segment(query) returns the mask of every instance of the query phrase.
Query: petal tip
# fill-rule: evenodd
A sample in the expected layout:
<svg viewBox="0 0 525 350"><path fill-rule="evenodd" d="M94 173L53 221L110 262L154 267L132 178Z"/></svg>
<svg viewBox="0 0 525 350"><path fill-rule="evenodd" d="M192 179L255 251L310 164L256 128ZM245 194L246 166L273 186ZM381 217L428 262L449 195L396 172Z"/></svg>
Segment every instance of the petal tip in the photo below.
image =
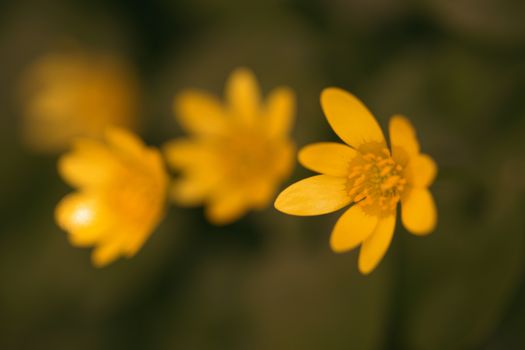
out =
<svg viewBox="0 0 525 350"><path fill-rule="evenodd" d="M406 116L399 114L395 114L390 118L390 122L403 123L412 127L412 123L410 121Z"/></svg>
<svg viewBox="0 0 525 350"><path fill-rule="evenodd" d="M332 96L340 94L349 94L346 91L338 87L327 87L322 90L320 96L321 106L322 104L323 108L326 106L327 102Z"/></svg>
<svg viewBox="0 0 525 350"><path fill-rule="evenodd" d="M403 225L409 232L415 235L422 236L432 233L436 229L438 215L436 205L432 195L428 189L424 188L425 189L416 189L407 197L402 202L402 206L401 217Z"/></svg>
<svg viewBox="0 0 525 350"><path fill-rule="evenodd" d="M231 80L241 79L245 79L256 80L255 75L255 73L249 68L245 66L241 66L236 68L231 72L230 77Z"/></svg>
<svg viewBox="0 0 525 350"><path fill-rule="evenodd" d="M103 268L107 266L118 258L119 254L118 249L114 246L98 246L94 248L94 249L91 255L91 262L94 267L99 268Z"/></svg>
<svg viewBox="0 0 525 350"><path fill-rule="evenodd" d="M329 242L330 248L334 253L341 254L349 251L353 249L354 248L350 248L343 246L334 239L334 234L332 233L330 237L330 241Z"/></svg>
<svg viewBox="0 0 525 350"><path fill-rule="evenodd" d="M359 259L358 264L358 269L361 274L365 276L369 275L373 271L374 271L377 265L372 265L366 264L360 261Z"/></svg>
<svg viewBox="0 0 525 350"><path fill-rule="evenodd" d="M273 204L274 208L279 211L284 213L288 214L290 214L286 212L286 208L285 204L286 200L284 198L284 191L281 191L275 200Z"/></svg>
<svg viewBox="0 0 525 350"><path fill-rule="evenodd" d="M424 227L408 226L405 224L406 229L411 233L414 235L419 236L425 236L430 234L434 232L437 225L437 220L434 219L434 222L428 224L428 226Z"/></svg>

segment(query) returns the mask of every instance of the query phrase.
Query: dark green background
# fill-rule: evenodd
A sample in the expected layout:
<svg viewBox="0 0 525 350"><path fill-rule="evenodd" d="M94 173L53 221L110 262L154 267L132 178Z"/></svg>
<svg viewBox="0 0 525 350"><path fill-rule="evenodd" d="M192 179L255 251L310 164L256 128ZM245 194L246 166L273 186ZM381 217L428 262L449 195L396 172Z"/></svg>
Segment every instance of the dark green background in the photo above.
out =
<svg viewBox="0 0 525 350"><path fill-rule="evenodd" d="M183 0L127 1L5 0L0 3L0 215L0 349L407 349L412 350L525 349L525 1L504 0L443 0L399 1L389 0L245 1ZM70 190L59 178L55 169L57 156L32 154L20 144L21 103L16 94L20 73L41 54L58 49L67 40L75 40L85 48L120 54L136 66L142 87L140 135L150 144L159 146L171 138L182 135L171 114L172 96L185 87L199 87L221 95L224 81L233 68L243 65L254 69L265 92L278 85L290 85L298 94L298 112L293 135L298 146L322 140L337 140L320 111L319 94L325 86L338 85L356 94L371 108L384 128L393 113L407 114L417 128L423 151L432 155L439 165L439 175L432 189L439 209L439 224L434 234L423 238L410 235L398 224L393 244L379 268L366 278L357 274L356 251L341 255L332 254L328 245L330 231L340 213L310 218L289 217L270 208L250 214L233 225L218 228L205 223L201 209L170 208L166 218L137 256L98 271L89 264L89 250L73 248L53 222L54 205ZM299 166L284 186L309 174Z"/></svg>

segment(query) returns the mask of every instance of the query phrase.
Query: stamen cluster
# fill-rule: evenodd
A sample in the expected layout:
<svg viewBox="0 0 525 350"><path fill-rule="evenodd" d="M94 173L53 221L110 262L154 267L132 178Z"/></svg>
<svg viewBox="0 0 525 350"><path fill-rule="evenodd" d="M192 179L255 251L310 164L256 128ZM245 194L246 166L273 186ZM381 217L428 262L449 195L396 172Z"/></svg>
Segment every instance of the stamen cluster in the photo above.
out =
<svg viewBox="0 0 525 350"><path fill-rule="evenodd" d="M349 195L353 201L364 209L376 213L387 213L395 210L396 205L400 199L407 182L402 173L403 168L393 160L388 149L383 148L378 152L369 152L361 154L350 164L347 186Z"/></svg>

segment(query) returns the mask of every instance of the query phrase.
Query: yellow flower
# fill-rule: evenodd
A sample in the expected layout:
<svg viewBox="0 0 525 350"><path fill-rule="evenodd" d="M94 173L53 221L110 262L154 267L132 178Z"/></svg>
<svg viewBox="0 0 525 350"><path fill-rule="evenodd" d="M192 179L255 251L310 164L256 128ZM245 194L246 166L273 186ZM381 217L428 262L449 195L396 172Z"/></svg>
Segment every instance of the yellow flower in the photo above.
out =
<svg viewBox="0 0 525 350"><path fill-rule="evenodd" d="M106 127L110 125L133 128L136 122L137 84L128 67L116 58L102 55L89 55L76 52L74 53L59 53L46 55L30 66L22 80L22 92L24 112L23 134L25 143L34 150L44 152L54 152L66 149L74 138L80 136L101 137Z"/></svg>
<svg viewBox="0 0 525 350"><path fill-rule="evenodd" d="M67 195L57 206L55 214L58 225L68 233L71 244L80 247L95 246L92 256L92 263L98 267L104 266L120 256L131 257L139 250L163 216L168 179L159 151L145 146L139 138L123 129L107 128L104 142L87 138L79 139L74 142L73 150L60 158L58 164L59 172L66 182L77 188L78 192Z"/></svg>
<svg viewBox="0 0 525 350"><path fill-rule="evenodd" d="M264 102L261 100L259 88L255 77L251 71L241 68L232 73L226 84L226 103L222 104L217 98L202 91L190 90L184 91L175 98L174 109L179 122L186 131L191 134L191 138L173 140L165 146L165 152L168 164L181 171L182 176L173 183L170 193L175 202L184 205L206 205L206 217L214 224L225 224L236 220L251 208L262 208L271 201L277 188L283 179L292 171L294 147L288 136L295 110L295 101L293 92L288 88L280 87L273 90Z"/></svg>
<svg viewBox="0 0 525 350"><path fill-rule="evenodd" d="M274 204L277 209L288 214L306 216L330 213L353 204L340 218L332 231L330 243L333 252L343 252L361 246L358 262L359 270L364 274L370 273L378 264L388 249L395 229L397 203L401 201L401 219L407 230L416 235L428 234L435 227L437 214L433 198L427 187L433 182L437 171L436 163L427 155L421 154L413 127L407 119L401 116L393 116L389 124L391 152L387 147L382 131L369 110L354 96L338 88L327 88L321 94L321 105L328 121L334 131L347 145L336 143L318 143L304 147L299 154L299 160L305 167L322 174L308 178L291 185L280 194Z"/></svg>

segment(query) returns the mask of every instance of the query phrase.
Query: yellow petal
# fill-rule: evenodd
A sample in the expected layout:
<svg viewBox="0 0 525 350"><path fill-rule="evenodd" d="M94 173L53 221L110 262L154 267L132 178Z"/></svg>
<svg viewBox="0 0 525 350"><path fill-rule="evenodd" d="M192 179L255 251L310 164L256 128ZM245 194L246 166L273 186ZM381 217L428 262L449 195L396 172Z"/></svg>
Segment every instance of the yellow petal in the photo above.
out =
<svg viewBox="0 0 525 350"><path fill-rule="evenodd" d="M430 233L435 227L437 219L437 212L433 198L429 190L425 188L414 188L408 193L406 197L402 198L402 222L406 229L412 233L418 235L424 235Z"/></svg>
<svg viewBox="0 0 525 350"><path fill-rule="evenodd" d="M105 266L117 259L121 253L121 247L120 242L116 241L111 241L110 243L106 243L100 246L96 247L92 253L91 259L94 266L100 268Z"/></svg>
<svg viewBox="0 0 525 350"><path fill-rule="evenodd" d="M267 98L266 107L266 116L267 120L266 123L270 137L284 137L289 133L295 114L295 97L293 91L288 88L283 87L274 89Z"/></svg>
<svg viewBox="0 0 525 350"><path fill-rule="evenodd" d="M419 153L419 145L414 128L408 119L397 114L390 119L389 128L391 146L394 159L402 164L408 162L408 160L415 156Z"/></svg>
<svg viewBox="0 0 525 350"><path fill-rule="evenodd" d="M77 187L88 186L97 186L112 181L115 170L119 165L117 160L108 150L104 145L96 141L88 139L81 139L76 141L73 150L59 158L58 165L58 171L65 181L72 185Z"/></svg>
<svg viewBox="0 0 525 350"><path fill-rule="evenodd" d="M123 155L128 155L135 158L142 158L144 154L145 146L141 139L134 134L124 129L115 127L108 127L105 133L105 137L109 145L116 151Z"/></svg>
<svg viewBox="0 0 525 350"><path fill-rule="evenodd" d="M162 190L161 192L165 191L168 181L168 176L161 153L159 149L155 148L147 148L144 153L144 161L148 166L151 172L153 177L159 186Z"/></svg>
<svg viewBox="0 0 525 350"><path fill-rule="evenodd" d="M173 181L170 191L170 197L175 203L186 206L193 206L201 204L211 192L218 180L215 176L206 176L206 174L191 173L193 174L188 174L181 178Z"/></svg>
<svg viewBox="0 0 525 350"><path fill-rule="evenodd" d="M181 205L190 206L201 204L222 177L222 172L220 167L216 166L215 159L212 150L204 145L187 139L180 139L171 141L164 146L164 152L167 163L172 167L183 171L183 176L172 183L170 190L170 197L176 203Z"/></svg>
<svg viewBox="0 0 525 350"><path fill-rule="evenodd" d="M61 228L69 233L69 237L72 244L78 246L88 246L93 244L102 238L106 234L112 223L106 213L100 200L97 196L81 193L75 193L64 197L59 203L55 211L55 218L57 223Z"/></svg>
<svg viewBox="0 0 525 350"><path fill-rule="evenodd" d="M233 115L236 118L241 122L247 124L252 124L260 114L261 103L260 100L260 93L257 81L253 73L249 69L243 68L238 68L232 73L227 82L226 87L226 97Z"/></svg>
<svg viewBox="0 0 525 350"><path fill-rule="evenodd" d="M372 234L362 244L359 255L358 266L361 273L366 274L370 273L378 264L384 256L391 242L395 227L396 217L395 212L391 215L380 219Z"/></svg>
<svg viewBox="0 0 525 350"><path fill-rule="evenodd" d="M331 247L334 252L342 252L350 250L356 247L371 235L378 222L378 217L369 215L364 212L359 205L354 205L344 213L337 222L332 232L330 239L330 243Z"/></svg>
<svg viewBox="0 0 525 350"><path fill-rule="evenodd" d="M222 134L226 128L228 123L223 106L219 100L215 97L206 93L195 90L188 90L176 96L174 103L174 109L176 117L186 131L199 135L215 135Z"/></svg>
<svg viewBox="0 0 525 350"><path fill-rule="evenodd" d="M354 158L357 153L355 150L345 145L337 143L315 143L307 146L301 149L298 156L300 162L304 167L317 172L328 175L343 177L348 175L348 170L349 162Z"/></svg>
<svg viewBox="0 0 525 350"><path fill-rule="evenodd" d="M434 181L437 171L437 166L433 159L429 156L425 154L421 154L411 158L408 168L411 174L411 184L415 187L419 188L424 187L428 187Z"/></svg>
<svg viewBox="0 0 525 350"><path fill-rule="evenodd" d="M171 141L170 141L164 145L163 150L167 163L172 167L177 169L182 168L199 166L201 164L212 164L213 153L210 147L206 147L204 144L189 140L190 139L176 139Z"/></svg>
<svg viewBox="0 0 525 350"><path fill-rule="evenodd" d="M151 233L154 229L153 227L148 227L147 229L142 231L136 228L129 228L124 235L128 236L124 239L120 250L126 257L130 258L134 256L144 244L146 240L150 237Z"/></svg>
<svg viewBox="0 0 525 350"><path fill-rule="evenodd" d="M283 140L275 145L275 152L274 154L276 158L274 164L274 168L272 172L276 177L280 178L284 178L289 176L292 171L295 164L294 158L295 156L295 148L294 144L287 139L283 139Z"/></svg>
<svg viewBox="0 0 525 350"><path fill-rule="evenodd" d="M323 90L321 97L321 106L328 121L332 128L339 137L350 146L356 148L365 143L372 142L385 143L383 134L377 122L366 106L353 95L339 88L328 88Z"/></svg>
<svg viewBox="0 0 525 350"><path fill-rule="evenodd" d="M318 215L324 214L336 211L349 204L351 200L348 196L346 190L346 179L341 177L335 177L324 175L319 175L307 178L293 184L280 193L274 204L276 209L288 214L301 216Z"/></svg>
<svg viewBox="0 0 525 350"><path fill-rule="evenodd" d="M240 191L221 191L221 193L213 197L206 207L206 218L212 223L216 225L225 225L233 222L240 218L247 210L247 205L246 200Z"/></svg>
<svg viewBox="0 0 525 350"><path fill-rule="evenodd" d="M260 181L256 182L251 186L250 191L250 199L253 206L258 209L261 209L267 206L275 192L277 186L274 182L268 179L261 179Z"/></svg>

